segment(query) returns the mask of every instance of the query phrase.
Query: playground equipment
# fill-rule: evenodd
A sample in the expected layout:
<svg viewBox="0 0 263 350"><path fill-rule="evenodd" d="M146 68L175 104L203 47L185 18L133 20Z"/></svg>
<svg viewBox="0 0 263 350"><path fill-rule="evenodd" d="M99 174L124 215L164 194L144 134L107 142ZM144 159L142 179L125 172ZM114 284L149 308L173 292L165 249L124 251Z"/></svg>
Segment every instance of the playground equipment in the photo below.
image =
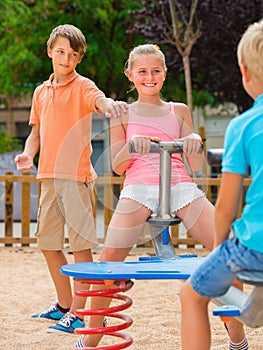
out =
<svg viewBox="0 0 263 350"><path fill-rule="evenodd" d="M213 299L214 304L221 305L213 310L213 315L221 317L222 321L226 322L230 321L230 317L235 317L251 328L260 328L263 324L263 271L244 271L237 274L237 278L243 283L253 285L254 287L251 293L248 295L236 288L231 286L226 294L220 297Z"/></svg>
<svg viewBox="0 0 263 350"><path fill-rule="evenodd" d="M115 350L124 349L130 346L133 340L130 336L120 331L126 329L131 326L133 320L128 316L119 312L129 308L132 304L132 300L128 297L119 293L130 289L132 285L131 279L148 279L152 280L161 279L178 279L182 280L187 279L200 264L204 259L190 256L182 257L178 256L176 259L162 260L157 257L151 258L145 257L136 262L103 262L79 263L66 265L61 268L61 272L66 275L88 284L103 284L109 287L106 290L102 289L98 291L83 291L77 292L77 296L90 297L106 297L120 300L124 302L117 306L106 308L87 310L75 310L76 315L86 316L103 315L109 320L111 317L125 321L117 325L98 328L84 328L76 329L76 334L99 334L121 338L123 343L99 347L98 350ZM85 350L90 350L94 348L85 348ZM114 287L117 283L117 288Z"/></svg>
<svg viewBox="0 0 263 350"><path fill-rule="evenodd" d="M159 186L159 210L157 213L153 213L148 220L152 239L157 256L162 259L169 259L176 258L176 256L169 232L169 226L173 225L177 225L182 221L171 212L170 213L171 183L171 157L173 153L182 153L183 149L183 142L158 142L160 143L151 142L150 153L160 153ZM134 143L131 140L130 145L130 152L135 153Z"/></svg>
<svg viewBox="0 0 263 350"><path fill-rule="evenodd" d="M90 310L76 310L76 314L83 316L101 315L115 318L125 321L121 324L99 328L91 328L77 329L76 334L100 334L112 336L123 339L124 343L96 348L100 350L115 350L127 348L132 344L132 338L121 331L131 326L132 320L126 315L120 314L120 312L129 308L132 304L132 299L119 293L127 291L133 286L131 279L177 279L184 280L188 278L202 262L204 258L193 256L176 256L169 234L169 225L180 224L180 219L170 213L171 160L172 153L181 152L183 144L178 142L161 142L157 144L152 143L151 152L160 152L160 185L159 212L151 216L148 221L151 225L151 232L157 256L152 258L145 257L136 262L103 262L81 263L66 265L60 269L63 274L79 279L84 283L93 284L103 284L109 287L98 291L79 291L76 295L86 297L107 297L123 301L123 304L104 309ZM232 286L226 294L212 301L220 307L214 309L213 314L221 317L225 323L231 317L236 317L250 327L261 327L263 323L263 272L248 272L239 273L237 277L244 283L256 285L250 296ZM134 152L134 145L130 144L130 151ZM88 350L93 348L84 348Z"/></svg>

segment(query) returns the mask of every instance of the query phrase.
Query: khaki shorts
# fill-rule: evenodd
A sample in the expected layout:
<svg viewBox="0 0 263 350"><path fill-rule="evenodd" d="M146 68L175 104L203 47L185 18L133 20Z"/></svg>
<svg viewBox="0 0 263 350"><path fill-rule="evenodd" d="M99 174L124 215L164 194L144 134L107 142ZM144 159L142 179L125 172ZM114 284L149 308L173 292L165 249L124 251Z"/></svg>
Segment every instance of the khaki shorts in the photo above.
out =
<svg viewBox="0 0 263 350"><path fill-rule="evenodd" d="M45 179L41 181L41 193L38 213L36 238L38 238L38 245L41 250L62 250L64 246L65 233L64 232L64 225L67 225L70 249L73 251L77 251L94 248L98 245L96 234L95 223L93 215L93 210L95 198L93 188L94 183L85 183L61 179Z"/></svg>

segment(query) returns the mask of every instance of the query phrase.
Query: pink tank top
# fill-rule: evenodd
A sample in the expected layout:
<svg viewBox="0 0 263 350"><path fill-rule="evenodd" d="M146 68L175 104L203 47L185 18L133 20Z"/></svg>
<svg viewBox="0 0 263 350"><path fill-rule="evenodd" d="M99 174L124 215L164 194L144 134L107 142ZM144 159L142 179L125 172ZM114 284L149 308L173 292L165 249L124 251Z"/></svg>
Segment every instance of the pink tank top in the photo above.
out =
<svg viewBox="0 0 263 350"><path fill-rule="evenodd" d="M174 111L174 104L170 103L171 108L168 115L163 117L143 117L135 114L130 107L129 112L129 120L126 133L126 141L135 135L158 136L163 141L173 141L176 139L180 138L180 126ZM151 153L141 156L135 153L131 162L126 172L125 186L133 184L159 185L159 161L160 157L159 153ZM183 182L192 182L191 178L188 173L182 161L181 155L174 153L172 156L172 162L171 183L175 184Z"/></svg>

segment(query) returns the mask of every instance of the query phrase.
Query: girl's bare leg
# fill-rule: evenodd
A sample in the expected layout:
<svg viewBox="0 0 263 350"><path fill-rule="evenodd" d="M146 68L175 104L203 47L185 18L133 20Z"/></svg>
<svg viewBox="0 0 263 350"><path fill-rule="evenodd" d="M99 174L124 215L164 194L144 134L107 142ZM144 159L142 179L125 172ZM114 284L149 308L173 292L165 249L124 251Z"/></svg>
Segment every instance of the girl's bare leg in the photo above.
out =
<svg viewBox="0 0 263 350"><path fill-rule="evenodd" d="M213 248L215 231L214 216L214 206L204 197L197 199L188 205L177 211L177 215L182 221L184 225L189 233L209 250L211 251Z"/></svg>
<svg viewBox="0 0 263 350"><path fill-rule="evenodd" d="M104 246L100 256L100 261L124 261L131 249L137 241L139 236L143 229L146 221L152 211L132 200L126 199L121 199L118 203L109 225ZM110 298L102 298L92 297L90 304L91 309L105 308L109 307L111 300ZM86 347L96 347L101 339L102 335L91 335L85 337L83 341ZM103 327L104 316L92 316L90 319L89 327L94 328ZM92 286L93 291L104 288L106 287L101 285L97 286L96 285Z"/></svg>

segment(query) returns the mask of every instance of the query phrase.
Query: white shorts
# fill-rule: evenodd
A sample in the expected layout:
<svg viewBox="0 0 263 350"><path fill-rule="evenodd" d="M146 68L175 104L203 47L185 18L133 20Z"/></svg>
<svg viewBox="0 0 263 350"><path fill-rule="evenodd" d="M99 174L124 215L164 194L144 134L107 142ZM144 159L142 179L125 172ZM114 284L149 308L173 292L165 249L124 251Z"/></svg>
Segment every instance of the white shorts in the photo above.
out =
<svg viewBox="0 0 263 350"><path fill-rule="evenodd" d="M159 203L159 186L149 186L141 184L136 184L130 185L124 187L120 195L120 199L131 199L143 205L149 209L154 213L158 213ZM184 182L171 186L171 195L170 208L171 214L186 206L192 202L197 199L205 196L205 193L199 189L195 183L188 182Z"/></svg>

